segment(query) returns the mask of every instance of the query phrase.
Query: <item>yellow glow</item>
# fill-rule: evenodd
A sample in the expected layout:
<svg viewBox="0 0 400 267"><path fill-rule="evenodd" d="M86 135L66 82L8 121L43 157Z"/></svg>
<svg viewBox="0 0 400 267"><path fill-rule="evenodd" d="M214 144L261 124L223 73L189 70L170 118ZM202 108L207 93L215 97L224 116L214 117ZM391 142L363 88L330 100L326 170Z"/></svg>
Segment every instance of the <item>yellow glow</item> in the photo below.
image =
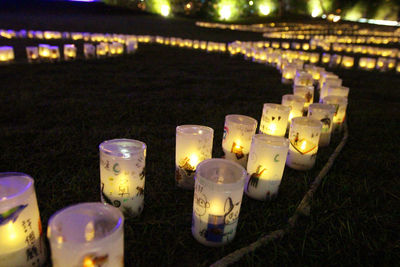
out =
<svg viewBox="0 0 400 267"><path fill-rule="evenodd" d="M270 134L274 134L277 129L277 127L275 123L271 124L270 124L268 128L269 128L269 132Z"/></svg>
<svg viewBox="0 0 400 267"><path fill-rule="evenodd" d="M218 199L213 199L210 201L210 205L209 214L214 215L224 215L224 203L223 203Z"/></svg>
<svg viewBox="0 0 400 267"><path fill-rule="evenodd" d="M315 17L319 16L322 12L322 11L319 7L315 7L312 11L311 16L315 18Z"/></svg>
<svg viewBox="0 0 400 267"><path fill-rule="evenodd" d="M232 10L231 12L232 7L229 5L224 5L224 7L223 5L219 11L219 14L221 19L226 20L230 19L232 15Z"/></svg>
<svg viewBox="0 0 400 267"><path fill-rule="evenodd" d="M270 14L271 10L269 6L267 5L260 5L259 8L259 10L262 15L266 15L265 16Z"/></svg>
<svg viewBox="0 0 400 267"><path fill-rule="evenodd" d="M88 257L85 257L83 261L83 267L95 267L95 265L92 259Z"/></svg>
<svg viewBox="0 0 400 267"><path fill-rule="evenodd" d="M303 140L300 148L303 152L306 148L306 144L308 143L304 140Z"/></svg>
<svg viewBox="0 0 400 267"><path fill-rule="evenodd" d="M192 154L189 158L189 164L194 168L198 165L199 161L199 159L197 155L196 154Z"/></svg>
<svg viewBox="0 0 400 267"><path fill-rule="evenodd" d="M62 236L58 236L57 238L57 242L58 244L62 244L64 242L64 238Z"/></svg>
<svg viewBox="0 0 400 267"><path fill-rule="evenodd" d="M170 13L170 6L166 4L162 4L164 5L161 5L161 7L160 11L162 16L167 17Z"/></svg>
<svg viewBox="0 0 400 267"><path fill-rule="evenodd" d="M251 6L253 6L254 2L251 0L249 2L250 7Z"/></svg>
<svg viewBox="0 0 400 267"><path fill-rule="evenodd" d="M0 57L0 61L6 61L7 59L7 57L5 55L1 54Z"/></svg>
<svg viewBox="0 0 400 267"><path fill-rule="evenodd" d="M7 228L7 232L9 233L9 240L11 240L11 241L16 239L17 237L16 230L14 224L10 221L7 226L8 230Z"/></svg>

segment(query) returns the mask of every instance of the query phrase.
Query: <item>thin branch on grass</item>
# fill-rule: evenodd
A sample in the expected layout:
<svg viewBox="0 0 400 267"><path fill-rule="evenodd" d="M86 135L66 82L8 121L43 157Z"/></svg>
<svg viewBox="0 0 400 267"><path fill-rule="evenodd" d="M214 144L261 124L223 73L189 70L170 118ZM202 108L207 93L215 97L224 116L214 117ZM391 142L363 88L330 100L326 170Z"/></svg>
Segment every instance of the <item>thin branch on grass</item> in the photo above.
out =
<svg viewBox="0 0 400 267"><path fill-rule="evenodd" d="M323 179L326 175L333 165L335 160L342 150L346 143L349 135L348 130L347 121L344 124L344 133L343 137L341 141L329 158L325 165L311 184L309 189L306 193L301 201L292 217L289 218L287 227L272 232L262 237L255 242L246 247L237 250L229 254L211 265L211 267L216 267L227 266L236 262L240 260L244 256L260 247L269 243L272 241L280 239L287 233L296 226L297 221L300 216L309 216L310 212L312 199Z"/></svg>

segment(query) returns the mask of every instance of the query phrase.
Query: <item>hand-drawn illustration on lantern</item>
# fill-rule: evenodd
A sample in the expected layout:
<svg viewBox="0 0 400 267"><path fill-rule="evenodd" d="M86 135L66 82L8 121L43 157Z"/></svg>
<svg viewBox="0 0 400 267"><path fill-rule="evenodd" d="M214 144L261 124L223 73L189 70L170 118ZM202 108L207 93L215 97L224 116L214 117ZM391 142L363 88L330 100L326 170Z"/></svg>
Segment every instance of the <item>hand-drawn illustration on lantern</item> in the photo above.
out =
<svg viewBox="0 0 400 267"><path fill-rule="evenodd" d="M252 137L255 133L257 126L257 121L253 118L247 116L241 115L232 114L225 117L224 133L222 142L222 146L224 154L224 158L237 162L243 166L247 166L247 160L250 149L251 141Z"/></svg>
<svg viewBox="0 0 400 267"><path fill-rule="evenodd" d="M243 194L246 172L244 168L235 162L223 159L208 159L199 164L196 171L192 224L192 233L195 239L203 245L212 246L220 246L232 241L235 236Z"/></svg>
<svg viewBox="0 0 400 267"><path fill-rule="evenodd" d="M289 142L287 138L262 134L255 134L253 138L248 161L247 170L248 175L246 180L245 189L246 194L254 199L263 200L268 200L273 198L277 195L284 169L289 147Z"/></svg>
<svg viewBox="0 0 400 267"><path fill-rule="evenodd" d="M140 215L143 209L144 203L145 170L146 144L140 141L129 139L114 139L102 142L99 146L100 154L100 166L101 198L102 202L112 205L120 209L127 216L134 217Z"/></svg>
<svg viewBox="0 0 400 267"><path fill-rule="evenodd" d="M289 122L291 122L293 118L300 117L304 116L303 115L304 106L306 101L304 98L296 95L291 94L287 94L282 96L282 105L289 107L290 107L289 120Z"/></svg>
<svg viewBox="0 0 400 267"><path fill-rule="evenodd" d="M289 136L290 144L286 164L290 167L297 170L309 170L314 166L318 149L318 145L320 137L322 127L322 123L318 120L312 118L306 117L301 117L297 118L294 118L290 126Z"/></svg>
<svg viewBox="0 0 400 267"><path fill-rule="evenodd" d="M320 138L319 141L319 146L324 147L324 146L328 146L330 142L333 122L333 117L336 111L336 107L334 105L315 103L309 106L308 115L308 117L310 117L321 121L322 125Z"/></svg>
<svg viewBox="0 0 400 267"><path fill-rule="evenodd" d="M305 101L304 108L308 110L308 106L313 103L314 97L314 87L313 85L309 86L304 86L294 85L293 89L293 93L295 96L299 96L302 97Z"/></svg>
<svg viewBox="0 0 400 267"><path fill-rule="evenodd" d="M346 117L346 111L348 102L347 98L339 96L331 95L333 96L328 96L324 97L322 102L325 104L330 104L335 106L336 108L335 114L333 120L334 126L338 126L338 125L343 123Z"/></svg>
<svg viewBox="0 0 400 267"><path fill-rule="evenodd" d="M290 107L285 106L280 104L268 103L264 103L263 110L261 119L259 132L262 133L275 136L284 136L286 132L290 110Z"/></svg>
<svg viewBox="0 0 400 267"><path fill-rule="evenodd" d="M46 259L46 249L42 232L42 228L36 196L34 186L34 180L28 175L21 173L7 172L9 173L0 173L0 267L20 266L23 267L43 265Z"/></svg>
<svg viewBox="0 0 400 267"><path fill-rule="evenodd" d="M78 266L87 267L109 267L120 267L124 266L124 232L123 228L124 222L124 216L120 210L110 205L97 202L83 203L67 207L59 211L52 215L49 221L48 226L47 236L50 242L52 262L53 266L62 267Z"/></svg>
<svg viewBox="0 0 400 267"><path fill-rule="evenodd" d="M213 136L214 132L212 128L198 125L181 125L176 128L176 156L175 160L176 164L175 179L178 186L185 189L189 189L193 190L194 186L194 175L198 164L206 159L210 159L212 156Z"/></svg>

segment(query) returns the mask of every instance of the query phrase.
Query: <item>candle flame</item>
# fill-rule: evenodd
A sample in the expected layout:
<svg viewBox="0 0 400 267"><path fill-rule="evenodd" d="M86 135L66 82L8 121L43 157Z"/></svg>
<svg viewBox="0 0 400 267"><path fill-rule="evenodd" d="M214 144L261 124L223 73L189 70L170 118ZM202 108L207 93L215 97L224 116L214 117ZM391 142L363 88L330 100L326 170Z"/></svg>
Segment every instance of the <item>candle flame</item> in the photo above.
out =
<svg viewBox="0 0 400 267"><path fill-rule="evenodd" d="M300 149L304 151L306 148L306 144L308 143L304 140L303 140L300 148L302 148Z"/></svg>
<svg viewBox="0 0 400 267"><path fill-rule="evenodd" d="M275 133L275 132L277 129L277 127L275 123L269 125L269 130L271 134Z"/></svg>
<svg viewBox="0 0 400 267"><path fill-rule="evenodd" d="M95 236L94 225L92 221L91 221L86 225L85 230L85 237L86 241L92 241Z"/></svg>
<svg viewBox="0 0 400 267"><path fill-rule="evenodd" d="M16 239L17 236L16 233L14 225L12 221L10 221L7 226L8 228L8 230L7 230L9 233L9 239L12 240Z"/></svg>
<svg viewBox="0 0 400 267"><path fill-rule="evenodd" d="M194 168L196 167L199 162L199 159L197 155L196 154L192 154L189 158L189 164Z"/></svg>

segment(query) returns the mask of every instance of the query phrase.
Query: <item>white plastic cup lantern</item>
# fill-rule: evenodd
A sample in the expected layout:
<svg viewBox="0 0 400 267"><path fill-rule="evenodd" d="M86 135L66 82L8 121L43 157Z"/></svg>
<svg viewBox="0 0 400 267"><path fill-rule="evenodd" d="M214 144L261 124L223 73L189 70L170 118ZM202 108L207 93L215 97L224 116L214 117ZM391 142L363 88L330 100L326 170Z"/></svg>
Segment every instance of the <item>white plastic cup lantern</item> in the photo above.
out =
<svg viewBox="0 0 400 267"><path fill-rule="evenodd" d="M354 57L344 56L342 58L341 66L344 68L349 69L353 67L354 65Z"/></svg>
<svg viewBox="0 0 400 267"><path fill-rule="evenodd" d="M332 87L327 89L327 96L335 95L336 96L341 96L347 98L348 98L349 91L349 87L339 86L337 87Z"/></svg>
<svg viewBox="0 0 400 267"><path fill-rule="evenodd" d="M60 59L60 54L59 47L57 46L51 46L49 47L50 51L50 61L55 62L55 61L59 61Z"/></svg>
<svg viewBox="0 0 400 267"><path fill-rule="evenodd" d="M331 88L341 87L342 85L342 79L338 78L333 78L333 77L331 78L326 78L326 79L323 84L321 88L320 89L320 95L319 102L322 102L322 99L327 96L328 96L328 90Z"/></svg>
<svg viewBox="0 0 400 267"><path fill-rule="evenodd" d="M336 110L335 109L335 114L333 118L333 123L336 124L340 124L344 122L346 115L346 111L348 102L347 98L339 96L331 95L333 96L328 96L324 97L322 103L326 104L330 104L335 106Z"/></svg>
<svg viewBox="0 0 400 267"><path fill-rule="evenodd" d="M113 139L100 144L99 148L100 152L100 170L101 196L102 202L112 205L120 209L127 216L134 217L140 215L143 209L144 203L145 170L146 144L140 141L129 139Z"/></svg>
<svg viewBox="0 0 400 267"><path fill-rule="evenodd" d="M47 235L50 242L53 266L61 267L80 266L85 266L122 267L124 264L124 230L123 232L124 219L123 214L115 207L98 202L99 203L83 203L67 207L59 211L52 215L49 221Z"/></svg>
<svg viewBox="0 0 400 267"><path fill-rule="evenodd" d="M178 186L185 189L189 189L193 190L194 186L194 175L198 164L204 160L212 157L213 136L214 132L213 129L209 127L197 125L181 125L176 128L176 166L175 179Z"/></svg>
<svg viewBox="0 0 400 267"><path fill-rule="evenodd" d="M77 53L77 49L75 45L73 44L65 44L64 47L64 59L67 61L76 59Z"/></svg>
<svg viewBox="0 0 400 267"><path fill-rule="evenodd" d="M0 63L6 63L10 62L14 60L14 52L13 47L9 46L0 46Z"/></svg>
<svg viewBox="0 0 400 267"><path fill-rule="evenodd" d="M294 118L291 123L290 127L289 136L290 143L289 150L287 158L286 163L289 167L298 170L309 170L314 166L318 149L318 146L322 127L322 123L318 120L312 118L306 117L302 117L298 118Z"/></svg>
<svg viewBox="0 0 400 267"><path fill-rule="evenodd" d="M39 213L34 186L34 180L28 175L21 173L11 173L0 173L0 263L0 267L19 267L38 266L43 264L46 259L46 250Z"/></svg>
<svg viewBox="0 0 400 267"><path fill-rule="evenodd" d="M298 70L295 77L294 82L294 86L313 86L314 81L312 75L302 70Z"/></svg>
<svg viewBox="0 0 400 267"><path fill-rule="evenodd" d="M44 44L39 44L38 46L39 52L39 56L41 60L48 61L50 60L51 53L50 49L50 45Z"/></svg>
<svg viewBox="0 0 400 267"><path fill-rule="evenodd" d="M304 106L306 101L304 98L296 95L291 94L287 94L282 96L282 105L286 106L290 108L289 118L289 122L291 122L293 118L300 117L304 116L303 115Z"/></svg>
<svg viewBox="0 0 400 267"><path fill-rule="evenodd" d="M247 172L248 174L245 186L245 191L247 195L255 199L262 200L268 200L273 198L277 195L284 169L289 147L289 142L287 138L262 134L255 134L253 138L247 166Z"/></svg>
<svg viewBox="0 0 400 267"><path fill-rule="evenodd" d="M319 142L319 146L323 147L328 146L330 142L333 122L333 117L335 113L336 109L335 106L326 104L314 103L309 106L308 113L308 117L310 117L318 120L321 121L322 125L320 138Z"/></svg>
<svg viewBox="0 0 400 267"><path fill-rule="evenodd" d="M31 63L38 62L40 60L39 57L39 51L38 47L26 47L26 51L28 62Z"/></svg>
<svg viewBox="0 0 400 267"><path fill-rule="evenodd" d="M235 236L243 194L246 172L244 168L237 163L223 159L209 159L200 163L197 168L196 172L194 196L193 208L192 233L195 239L202 244L208 246L220 246L230 242Z"/></svg>
<svg viewBox="0 0 400 267"><path fill-rule="evenodd" d="M295 78L297 67L295 64L289 64L285 66L282 71L282 83L286 84L290 84L292 83L294 78Z"/></svg>
<svg viewBox="0 0 400 267"><path fill-rule="evenodd" d="M307 109L309 105L313 103L314 97L314 87L313 85L309 86L304 86L294 85L293 89L293 93L295 96L299 96L302 97L305 101L304 108Z"/></svg>
<svg viewBox="0 0 400 267"><path fill-rule="evenodd" d="M257 126L257 121L253 118L247 116L241 115L232 114L225 117L224 133L223 135L222 146L224 154L224 158L230 160L234 161L240 164L244 167L247 166L247 162L248 156L250 149L252 136L255 134Z"/></svg>
<svg viewBox="0 0 400 267"><path fill-rule="evenodd" d="M285 106L280 104L268 103L264 103L263 110L261 119L259 132L262 133L274 136L284 136L286 132L288 121L290 111L290 107Z"/></svg>
<svg viewBox="0 0 400 267"><path fill-rule="evenodd" d="M93 44L85 43L84 46L84 55L86 59L90 59L95 57L96 55L96 49L94 45Z"/></svg>

